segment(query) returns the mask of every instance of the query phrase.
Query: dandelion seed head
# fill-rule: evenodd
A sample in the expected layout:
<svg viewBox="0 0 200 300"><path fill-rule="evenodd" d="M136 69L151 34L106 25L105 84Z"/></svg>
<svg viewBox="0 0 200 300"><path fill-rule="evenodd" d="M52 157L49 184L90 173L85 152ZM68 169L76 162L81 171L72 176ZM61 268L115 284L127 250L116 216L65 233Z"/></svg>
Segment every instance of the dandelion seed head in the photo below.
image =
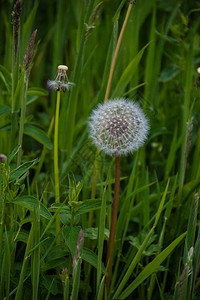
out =
<svg viewBox="0 0 200 300"><path fill-rule="evenodd" d="M66 72L68 69L69 68L65 65L59 65L58 68L57 72L57 76L55 80L48 80L47 84L48 88L52 90L52 89L57 91L61 91L65 92L67 90L69 91L72 87L75 84L73 83L68 81L68 78Z"/></svg>
<svg viewBox="0 0 200 300"><path fill-rule="evenodd" d="M90 136L94 143L99 149L112 156L117 155L126 155L138 149L145 141L147 137L149 129L149 123L147 119L139 105L129 100L122 98L117 98L112 100L108 100L107 103L98 105L97 109L93 110L91 115L89 124L90 130Z"/></svg>

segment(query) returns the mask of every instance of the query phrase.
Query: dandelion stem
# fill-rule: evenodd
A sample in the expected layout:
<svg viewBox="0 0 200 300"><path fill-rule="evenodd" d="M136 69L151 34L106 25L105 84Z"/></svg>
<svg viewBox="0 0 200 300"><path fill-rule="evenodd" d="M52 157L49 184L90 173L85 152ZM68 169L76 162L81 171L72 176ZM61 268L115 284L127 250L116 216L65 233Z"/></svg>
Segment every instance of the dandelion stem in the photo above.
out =
<svg viewBox="0 0 200 300"><path fill-rule="evenodd" d="M108 248L107 253L107 259L106 263L107 267L107 271L108 275L107 275L105 283L107 290L107 294L108 296L110 282L112 271L112 266L114 250L115 239L116 227L117 222L118 204L119 195L120 181L120 158L117 154L115 160L115 184L114 197L112 211L111 225L110 232Z"/></svg>
<svg viewBox="0 0 200 300"><path fill-rule="evenodd" d="M118 39L115 51L112 62L109 77L106 92L104 102L105 103L108 99L110 91L111 85L112 80L115 66L117 57L118 55L119 50L123 36L127 23L131 10L133 4L133 0L132 2L131 0L126 14L122 28Z"/></svg>
<svg viewBox="0 0 200 300"><path fill-rule="evenodd" d="M59 177L58 158L58 132L59 118L60 100L60 91L58 91L57 94L56 111L55 120L55 124L54 143L54 169L55 187L55 201L56 203L60 203L60 199L59 182ZM58 236L60 229L60 214L57 214L56 219L56 235ZM58 237L57 242L59 245L60 239Z"/></svg>

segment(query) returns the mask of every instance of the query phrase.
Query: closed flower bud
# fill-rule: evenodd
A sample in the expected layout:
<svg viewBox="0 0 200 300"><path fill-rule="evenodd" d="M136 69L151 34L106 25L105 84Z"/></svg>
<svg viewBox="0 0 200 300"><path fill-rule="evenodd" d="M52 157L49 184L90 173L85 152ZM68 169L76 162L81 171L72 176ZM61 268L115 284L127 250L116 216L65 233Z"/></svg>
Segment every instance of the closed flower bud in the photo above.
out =
<svg viewBox="0 0 200 300"><path fill-rule="evenodd" d="M2 154L0 154L0 162L4 163L6 161L7 157L6 155Z"/></svg>
<svg viewBox="0 0 200 300"><path fill-rule="evenodd" d="M149 123L142 110L139 105L129 100L122 98L116 98L118 99L108 100L104 105L100 104L92 113L90 119L89 125L90 129L90 136L94 143L99 149L112 156L119 155L126 155L138 149L145 141L147 137L149 129Z"/></svg>

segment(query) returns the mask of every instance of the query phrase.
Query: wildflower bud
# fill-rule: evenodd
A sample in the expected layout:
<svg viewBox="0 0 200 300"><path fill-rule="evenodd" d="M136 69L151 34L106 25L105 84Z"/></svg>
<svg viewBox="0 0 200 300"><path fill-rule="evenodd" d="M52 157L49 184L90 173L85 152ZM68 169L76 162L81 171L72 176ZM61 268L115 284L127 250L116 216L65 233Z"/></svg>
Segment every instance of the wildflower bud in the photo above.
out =
<svg viewBox="0 0 200 300"><path fill-rule="evenodd" d="M193 246L189 249L188 254L188 262L191 262L193 256L194 248Z"/></svg>
<svg viewBox="0 0 200 300"><path fill-rule="evenodd" d="M65 282L67 277L68 278L69 277L68 273L68 269L66 268L64 269L63 269L59 275L61 280L64 285Z"/></svg>
<svg viewBox="0 0 200 300"><path fill-rule="evenodd" d="M183 291L185 280L187 274L188 276L189 266L186 266L182 272L180 277L179 286L178 299L182 300L181 299L183 292Z"/></svg>
<svg viewBox="0 0 200 300"><path fill-rule="evenodd" d="M0 154L0 162L4 163L6 161L7 157L6 155L2 154Z"/></svg>
<svg viewBox="0 0 200 300"><path fill-rule="evenodd" d="M191 148L192 141L193 125L193 119L194 119L192 116L191 118L187 123L187 137L186 152L186 158L188 157L190 146Z"/></svg>
<svg viewBox="0 0 200 300"><path fill-rule="evenodd" d="M37 28L32 34L29 41L26 51L26 53L24 57L24 68L26 75L27 79L28 78L30 73L32 61L35 53L35 40L37 32Z"/></svg>
<svg viewBox="0 0 200 300"><path fill-rule="evenodd" d="M20 16L22 11L21 6L21 1L19 0L17 0L14 6L14 8L12 14L13 33L14 43L14 54L15 58L16 58L18 46L19 29L20 27Z"/></svg>
<svg viewBox="0 0 200 300"><path fill-rule="evenodd" d="M74 83L68 81L68 78L66 72L68 69L69 68L65 65L59 65L58 67L57 76L55 80L48 80L47 84L49 88L49 89L53 89L57 91L61 91L65 92L65 91L70 89L74 84Z"/></svg>
<svg viewBox="0 0 200 300"><path fill-rule="evenodd" d="M80 257L82 243L83 241L83 235L84 231L82 230L80 230L77 243L76 249L73 261L73 276L74 278L77 263Z"/></svg>
<svg viewBox="0 0 200 300"><path fill-rule="evenodd" d="M89 124L90 130L90 136L94 143L99 149L112 156L117 155L126 155L138 149L144 142L146 140L149 128L149 123L139 105L123 98L108 100L105 104L101 104L93 111L91 115Z"/></svg>

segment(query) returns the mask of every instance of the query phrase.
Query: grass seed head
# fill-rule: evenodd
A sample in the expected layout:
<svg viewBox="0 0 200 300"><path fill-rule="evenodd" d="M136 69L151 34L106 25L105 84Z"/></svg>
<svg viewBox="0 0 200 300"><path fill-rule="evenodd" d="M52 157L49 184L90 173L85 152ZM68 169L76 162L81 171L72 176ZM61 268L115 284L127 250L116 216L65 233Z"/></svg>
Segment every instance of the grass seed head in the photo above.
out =
<svg viewBox="0 0 200 300"><path fill-rule="evenodd" d="M149 129L149 123L147 119L139 105L129 100L122 98L117 98L112 100L108 100L105 104L101 104L93 111L91 115L89 124L90 130L90 136L96 146L101 150L111 156L120 155L126 155L138 149L145 141L147 137Z"/></svg>
<svg viewBox="0 0 200 300"><path fill-rule="evenodd" d="M32 34L29 41L26 51L26 53L24 57L24 68L26 75L27 79L28 78L31 70L32 65L32 61L35 53L35 40L37 32L37 28Z"/></svg>
<svg viewBox="0 0 200 300"><path fill-rule="evenodd" d="M21 1L19 0L17 0L14 6L14 8L12 14L13 33L14 41L14 52L15 58L16 58L18 46L19 29L20 27L20 16L22 11L21 6Z"/></svg>

